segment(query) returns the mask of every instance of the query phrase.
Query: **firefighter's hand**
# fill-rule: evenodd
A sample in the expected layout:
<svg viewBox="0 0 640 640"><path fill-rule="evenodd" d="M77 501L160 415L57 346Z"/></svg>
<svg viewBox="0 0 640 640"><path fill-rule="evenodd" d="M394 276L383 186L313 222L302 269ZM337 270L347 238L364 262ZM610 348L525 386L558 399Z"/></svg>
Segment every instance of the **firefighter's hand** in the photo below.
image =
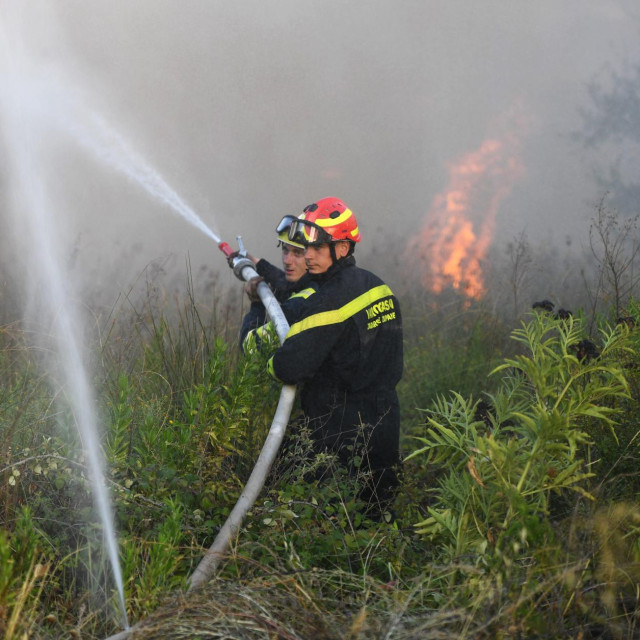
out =
<svg viewBox="0 0 640 640"><path fill-rule="evenodd" d="M252 302L256 302L260 300L260 298L257 292L257 288L259 283L264 281L264 278L258 276L248 281L245 285L245 291L247 295Z"/></svg>
<svg viewBox="0 0 640 640"><path fill-rule="evenodd" d="M240 256L240 251L235 251L229 255L227 259L228 264L230 268L234 268L234 259ZM250 260L255 264L258 264L259 259L247 253L245 257Z"/></svg>

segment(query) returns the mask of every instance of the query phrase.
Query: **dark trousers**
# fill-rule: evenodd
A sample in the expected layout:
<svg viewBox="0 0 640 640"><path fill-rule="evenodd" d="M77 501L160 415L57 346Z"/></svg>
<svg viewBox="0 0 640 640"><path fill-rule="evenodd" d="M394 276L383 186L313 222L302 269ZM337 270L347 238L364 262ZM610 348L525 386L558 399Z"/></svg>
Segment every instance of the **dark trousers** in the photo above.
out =
<svg viewBox="0 0 640 640"><path fill-rule="evenodd" d="M391 507L397 493L401 468L399 452L399 407L395 390L379 390L357 393L334 393L327 398L303 394L302 403L315 453L329 452L336 455L341 465L345 468L358 484L358 497L366 504L366 514L373 519L383 519Z"/></svg>

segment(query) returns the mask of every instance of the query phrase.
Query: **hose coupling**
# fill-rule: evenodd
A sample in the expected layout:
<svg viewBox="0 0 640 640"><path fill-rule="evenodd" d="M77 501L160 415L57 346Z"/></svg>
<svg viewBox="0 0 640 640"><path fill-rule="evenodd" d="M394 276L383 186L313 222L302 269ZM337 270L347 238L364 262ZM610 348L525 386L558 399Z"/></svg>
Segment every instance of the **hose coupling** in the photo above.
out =
<svg viewBox="0 0 640 640"><path fill-rule="evenodd" d="M244 257L238 257L234 259L233 266L233 271L237 278L243 281L245 280L242 275L242 271L247 267L249 267L255 270L255 265L251 259Z"/></svg>

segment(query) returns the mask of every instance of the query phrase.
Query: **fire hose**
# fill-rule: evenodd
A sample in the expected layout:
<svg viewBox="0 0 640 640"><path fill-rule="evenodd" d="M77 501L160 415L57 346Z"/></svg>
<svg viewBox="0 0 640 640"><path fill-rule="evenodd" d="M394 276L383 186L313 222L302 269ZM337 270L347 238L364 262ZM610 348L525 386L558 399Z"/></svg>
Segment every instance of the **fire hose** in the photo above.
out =
<svg viewBox="0 0 640 640"><path fill-rule="evenodd" d="M272 423L260 453L248 480L234 507L219 531L214 541L188 580L187 593L192 592L204 586L211 578L223 559L233 539L238 533L249 511L259 496L282 442L295 397L296 387L291 385L283 385ZM289 330L288 323L272 291L265 282L261 280L257 287L257 292L282 344ZM241 238L237 239L241 250L233 257L234 252L226 242L219 242L218 246L225 255L232 260L234 274L241 280L248 281L258 276L252 261L246 257ZM135 626L109 637L105 640L125 640L140 623L140 620Z"/></svg>
<svg viewBox="0 0 640 640"><path fill-rule="evenodd" d="M271 426L262 449L251 474L236 504L210 547L188 581L188 592L198 589L211 578L228 548L232 539L238 532L248 512L255 502L263 487L267 476L282 442L295 397L296 387L284 384ZM257 292L265 307L267 313L275 327L280 342L283 343L289 329L288 323L274 295L266 283L263 281L258 283ZM234 273L239 279L248 281L258 276L252 261L246 257L240 237L238 240L241 250L238 256L232 260ZM221 242L219 247L227 257L233 255L228 243Z"/></svg>

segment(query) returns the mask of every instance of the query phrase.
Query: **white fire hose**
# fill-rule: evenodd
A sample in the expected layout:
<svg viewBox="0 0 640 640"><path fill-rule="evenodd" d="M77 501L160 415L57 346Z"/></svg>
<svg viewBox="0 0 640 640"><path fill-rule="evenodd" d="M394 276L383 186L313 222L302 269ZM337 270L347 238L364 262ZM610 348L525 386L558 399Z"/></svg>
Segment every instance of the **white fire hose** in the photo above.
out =
<svg viewBox="0 0 640 640"><path fill-rule="evenodd" d="M284 385L281 392L280 397L272 423L259 457L239 499L207 552L189 579L188 592L196 590L210 579L224 556L232 540L237 534L247 514L260 494L283 439L295 397L296 386ZM264 305L268 315L275 327L280 343L284 341L289 329L288 323L273 293L265 282L259 282L257 292ZM248 281L258 276L252 261L246 258L236 258L234 265L234 273L243 280Z"/></svg>
<svg viewBox="0 0 640 640"><path fill-rule="evenodd" d="M233 539L238 533L249 511L259 496L283 440L295 397L296 387L291 385L283 385L271 426L253 470L236 504L218 533L214 541L188 580L188 592L192 592L202 587L210 580L226 553ZM257 292L266 309L267 314L274 325L280 342L284 342L289 326L277 300L268 285L263 281L258 283ZM233 260L234 272L238 278L247 282L258 276L252 261L245 257L239 256ZM136 625L110 637L105 640L125 640L140 623L140 620Z"/></svg>

